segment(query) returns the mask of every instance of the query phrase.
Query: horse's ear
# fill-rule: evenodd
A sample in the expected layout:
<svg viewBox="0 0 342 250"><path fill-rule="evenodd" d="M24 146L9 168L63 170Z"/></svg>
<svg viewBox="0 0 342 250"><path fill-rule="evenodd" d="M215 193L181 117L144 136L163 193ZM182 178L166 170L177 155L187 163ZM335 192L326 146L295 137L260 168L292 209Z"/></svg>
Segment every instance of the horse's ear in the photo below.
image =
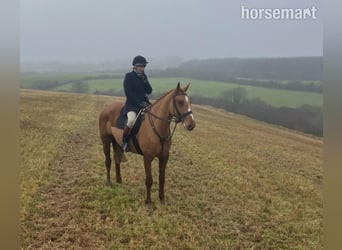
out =
<svg viewBox="0 0 342 250"><path fill-rule="evenodd" d="M190 81L187 85L187 87L186 85L183 89L184 92L188 92L187 91L190 85Z"/></svg>
<svg viewBox="0 0 342 250"><path fill-rule="evenodd" d="M177 93L180 89L180 82L178 82L176 89Z"/></svg>

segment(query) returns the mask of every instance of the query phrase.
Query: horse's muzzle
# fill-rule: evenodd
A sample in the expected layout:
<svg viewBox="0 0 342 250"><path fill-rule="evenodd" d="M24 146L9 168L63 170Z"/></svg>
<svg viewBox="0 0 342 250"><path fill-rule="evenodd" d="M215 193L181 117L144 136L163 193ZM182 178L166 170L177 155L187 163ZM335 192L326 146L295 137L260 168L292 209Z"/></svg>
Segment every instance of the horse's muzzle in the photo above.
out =
<svg viewBox="0 0 342 250"><path fill-rule="evenodd" d="M195 127L195 122L191 123L187 125L184 126L187 130L192 131Z"/></svg>

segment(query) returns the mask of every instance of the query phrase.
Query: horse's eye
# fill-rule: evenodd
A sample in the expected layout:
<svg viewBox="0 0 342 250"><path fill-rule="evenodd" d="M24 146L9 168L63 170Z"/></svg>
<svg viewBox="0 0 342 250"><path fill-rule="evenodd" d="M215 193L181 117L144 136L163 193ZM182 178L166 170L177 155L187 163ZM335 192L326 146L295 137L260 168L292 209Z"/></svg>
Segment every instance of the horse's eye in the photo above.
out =
<svg viewBox="0 0 342 250"><path fill-rule="evenodd" d="M184 104L184 101L182 100L180 101L178 101L178 105L181 106L185 105Z"/></svg>

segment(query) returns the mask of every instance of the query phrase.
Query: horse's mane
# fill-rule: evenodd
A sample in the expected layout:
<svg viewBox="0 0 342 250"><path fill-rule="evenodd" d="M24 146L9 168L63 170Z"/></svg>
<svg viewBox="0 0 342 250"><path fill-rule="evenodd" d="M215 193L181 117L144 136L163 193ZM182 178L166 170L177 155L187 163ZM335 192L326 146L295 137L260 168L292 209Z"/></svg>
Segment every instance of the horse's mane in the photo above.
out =
<svg viewBox="0 0 342 250"><path fill-rule="evenodd" d="M157 103L166 96L175 90L176 89L172 89L162 95L154 102L153 103L152 105L155 105Z"/></svg>

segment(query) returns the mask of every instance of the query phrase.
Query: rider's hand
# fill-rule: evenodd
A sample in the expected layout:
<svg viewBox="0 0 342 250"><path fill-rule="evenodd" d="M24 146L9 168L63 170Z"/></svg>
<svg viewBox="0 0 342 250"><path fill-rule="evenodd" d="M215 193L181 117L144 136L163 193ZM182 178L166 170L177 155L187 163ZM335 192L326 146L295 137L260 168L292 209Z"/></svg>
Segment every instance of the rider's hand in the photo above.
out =
<svg viewBox="0 0 342 250"><path fill-rule="evenodd" d="M145 108L149 106L150 104L148 102L144 101L143 100L140 104L141 109L142 108Z"/></svg>

